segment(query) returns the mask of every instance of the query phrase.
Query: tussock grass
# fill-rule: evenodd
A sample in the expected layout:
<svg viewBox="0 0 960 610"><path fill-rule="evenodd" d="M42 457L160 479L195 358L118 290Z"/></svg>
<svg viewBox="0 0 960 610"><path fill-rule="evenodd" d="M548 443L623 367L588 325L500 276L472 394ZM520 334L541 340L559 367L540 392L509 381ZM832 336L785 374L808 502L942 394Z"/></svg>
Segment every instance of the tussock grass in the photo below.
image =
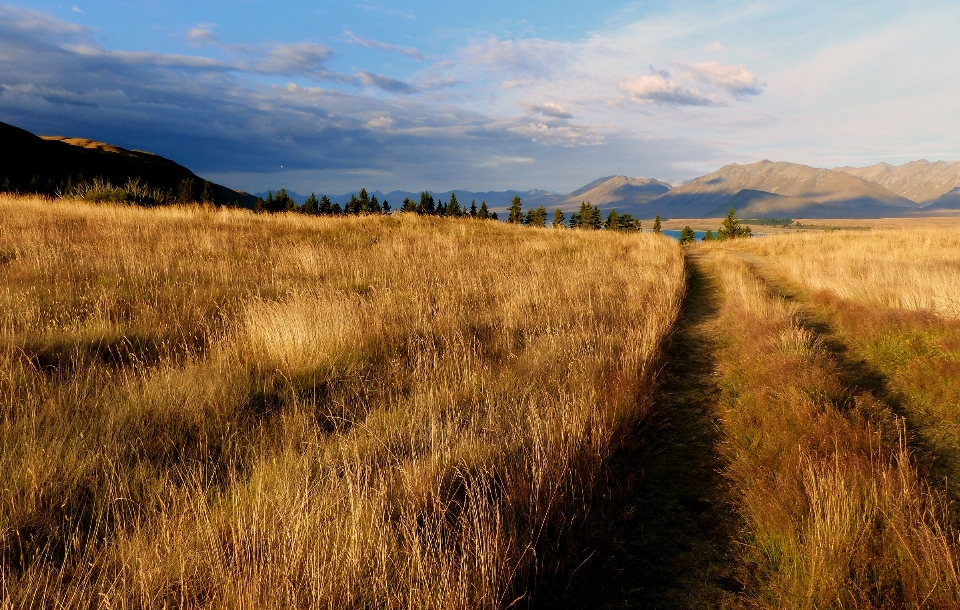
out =
<svg viewBox="0 0 960 610"><path fill-rule="evenodd" d="M843 231L772 235L740 244L738 248L766 257L784 275L812 292L828 292L842 299L867 306L935 313L945 318L960 319L960 227L943 228L932 226L896 230L886 229L859 233Z"/></svg>
<svg viewBox="0 0 960 610"><path fill-rule="evenodd" d="M333 607L424 608L499 608L527 600L543 570L564 569L557 550L590 512L605 463L620 435L647 410L659 345L676 318L685 283L682 256L676 245L660 237L525 229L492 223L399 216L326 219L195 208L140 209L4 197L0 201L0 581L4 608L298 608Z"/></svg>
<svg viewBox="0 0 960 610"><path fill-rule="evenodd" d="M752 251L766 256L768 265L794 286L831 321L843 343L849 347L856 360L863 362L879 385L878 390L886 394L904 416L923 449L932 457L934 476L946 481L954 501L960 500L960 318L960 235L955 220L952 227L935 226L898 231L887 230L864 233L841 233L778 237L742 245Z"/></svg>
<svg viewBox="0 0 960 610"><path fill-rule="evenodd" d="M718 357L723 395L721 419L728 476L745 524L742 541L746 604L760 608L947 608L960 606L960 574L957 567L958 549L942 495L934 491L918 473L906 443L902 421L872 394L845 386L838 364L815 333L806 326L798 308L773 292L740 257L725 251L728 245L702 247L716 270L724 295L717 323L723 346Z"/></svg>

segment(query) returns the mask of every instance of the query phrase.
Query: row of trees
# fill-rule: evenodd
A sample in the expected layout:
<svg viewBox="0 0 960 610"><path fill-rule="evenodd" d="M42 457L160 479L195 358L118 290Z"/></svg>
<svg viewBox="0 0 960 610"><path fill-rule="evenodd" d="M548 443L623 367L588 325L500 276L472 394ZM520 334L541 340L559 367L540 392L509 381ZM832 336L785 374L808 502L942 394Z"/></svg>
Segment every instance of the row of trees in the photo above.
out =
<svg viewBox="0 0 960 610"><path fill-rule="evenodd" d="M336 215L391 214L392 208L388 201L380 202L375 194L371 195L363 187L356 196L351 194L349 201L342 206L338 203L334 203L324 194L318 199L313 192L300 206L283 188L276 193L269 192L266 199L258 198L255 209L259 213L297 212L312 215L331 216ZM488 219L497 220L497 214L489 210L485 201L478 207L473 200L468 208L461 206L456 197L456 193L452 193L449 202L437 201L429 192L423 191L418 202L405 198L399 211L425 215L449 217L469 217L483 220Z"/></svg>
<svg viewBox="0 0 960 610"><path fill-rule="evenodd" d="M283 188L275 194L270 191L266 199L257 198L256 212L296 212L314 215L339 215L390 214L392 209L386 199L381 203L375 194L371 196L363 187L357 195L351 195L349 201L343 206L333 202L324 194L318 199L312 192L302 206L297 204ZM600 209L589 202L581 202L579 209L568 218L561 209L554 209L551 224L553 228L569 228L589 230L603 230L633 233L642 231L642 222L629 214L621 214L612 209L604 221ZM460 205L455 193L451 193L449 202L438 201L427 191L423 191L418 202L406 197L402 203L400 212L431 216L498 220L497 214L490 211L485 201L478 207L473 200L469 208ZM529 209L524 213L521 197L514 196L508 209L507 223L546 228L548 220L548 212L544 206ZM734 208L730 208L727 216L715 235L712 231L705 232L704 241L744 238L751 236L751 228L742 226L736 215ZM695 232L688 226L684 226L679 237L680 244L696 242ZM659 235L662 231L661 217L657 214L652 225L652 232Z"/></svg>

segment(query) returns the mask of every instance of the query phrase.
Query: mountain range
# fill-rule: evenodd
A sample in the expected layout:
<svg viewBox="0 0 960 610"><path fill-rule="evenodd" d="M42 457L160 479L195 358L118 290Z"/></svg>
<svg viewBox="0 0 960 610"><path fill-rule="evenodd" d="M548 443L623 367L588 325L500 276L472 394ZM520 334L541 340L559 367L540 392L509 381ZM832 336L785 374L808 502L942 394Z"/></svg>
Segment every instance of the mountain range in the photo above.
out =
<svg viewBox="0 0 960 610"><path fill-rule="evenodd" d="M960 162L918 160L898 166L881 163L866 167L815 168L801 164L765 161L744 165L732 164L678 186L657 179L616 176L603 177L565 195L541 190L519 191L455 191L461 206L484 202L494 211L504 211L516 195L522 198L524 209L540 207L573 211L585 200L605 211L613 209L646 219L658 214L665 218L705 218L722 216L732 206L741 218L857 218L913 216L960 210ZM170 160L144 151L130 150L82 138L42 137L0 122L0 189L44 191L36 185L54 185L71 177L101 177L120 185L134 177L155 187L175 190L184 178L200 180L192 171ZM221 199L252 207L258 195L266 198L267 192L252 195L216 184ZM370 191L382 201L387 200L397 210L405 197L418 201L421 193L396 190L390 192ZM432 192L435 199L449 201L452 191ZM329 195L332 201L344 204L351 194ZM307 196L287 191L300 204Z"/></svg>

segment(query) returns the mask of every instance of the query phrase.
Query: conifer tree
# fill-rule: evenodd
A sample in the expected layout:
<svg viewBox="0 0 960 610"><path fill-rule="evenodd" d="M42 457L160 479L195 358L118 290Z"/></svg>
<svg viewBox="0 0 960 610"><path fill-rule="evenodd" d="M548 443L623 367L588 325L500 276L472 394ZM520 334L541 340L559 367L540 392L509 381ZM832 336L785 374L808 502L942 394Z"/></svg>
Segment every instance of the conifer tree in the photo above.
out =
<svg viewBox="0 0 960 610"><path fill-rule="evenodd" d="M702 241L714 241L715 237L712 231L711 230L707 230L704 235L702 239Z"/></svg>
<svg viewBox="0 0 960 610"><path fill-rule="evenodd" d="M694 232L689 225L685 225L681 231L679 237L679 242L682 246L696 241L695 233Z"/></svg>
<svg viewBox="0 0 960 610"><path fill-rule="evenodd" d="M477 207L475 202L475 198L471 202L470 211L469 209L469 214L472 218L476 218L478 212Z"/></svg>
<svg viewBox="0 0 960 610"><path fill-rule="evenodd" d="M496 212L492 212L490 215L490 219L496 221L498 221L498 215Z"/></svg>
<svg viewBox="0 0 960 610"><path fill-rule="evenodd" d="M319 202L316 197L314 193L312 193L306 200L301 210L303 213L311 215L317 215L320 213L319 206Z"/></svg>
<svg viewBox="0 0 960 610"><path fill-rule="evenodd" d="M365 188L361 188L359 192L359 196L357 199L356 214L365 214L372 211L370 208L370 201L369 196Z"/></svg>
<svg viewBox="0 0 960 610"><path fill-rule="evenodd" d="M460 217L463 212L456 197L455 192L451 192L451 197L446 209L446 215L454 217Z"/></svg>
<svg viewBox="0 0 960 610"><path fill-rule="evenodd" d="M340 205L339 203L334 203L332 207L332 214L335 215L340 215L345 213L343 209Z"/></svg>
<svg viewBox="0 0 960 610"><path fill-rule="evenodd" d="M605 223L603 227L607 230L616 231L620 231L620 217L615 209L611 210Z"/></svg>
<svg viewBox="0 0 960 610"><path fill-rule="evenodd" d="M407 197L405 197L402 203L401 212L417 212L417 205L414 201Z"/></svg>
<svg viewBox="0 0 960 610"><path fill-rule="evenodd" d="M388 201L384 199L382 206L382 213L388 216L391 212L391 207Z"/></svg>
<svg viewBox="0 0 960 610"><path fill-rule="evenodd" d="M207 204L217 204L217 193L216 189L211 181L205 180L203 184L203 189L201 195L201 202Z"/></svg>
<svg viewBox="0 0 960 610"><path fill-rule="evenodd" d="M370 196L368 207L368 211L373 214L383 214L383 209L375 194Z"/></svg>
<svg viewBox="0 0 960 610"><path fill-rule="evenodd" d="M509 215L506 222L516 224L522 223L524 219L522 212L522 203L519 196L515 195L511 201L511 204L509 208Z"/></svg>
<svg viewBox="0 0 960 610"><path fill-rule="evenodd" d="M483 220L489 219L491 216L487 205L485 201L482 201L481 205L477 213L477 218Z"/></svg>
<svg viewBox="0 0 960 610"><path fill-rule="evenodd" d="M319 206L319 213L322 215L329 215L333 213L333 207L330 200L326 195L322 195L320 199Z"/></svg>
<svg viewBox="0 0 960 610"><path fill-rule="evenodd" d="M523 224L534 227L540 227L542 228L546 226L547 214L545 207L541 206L538 208L529 210L523 220Z"/></svg>
<svg viewBox="0 0 960 610"><path fill-rule="evenodd" d="M181 182L179 186L177 201L182 204L194 203L196 200L194 180L190 178L184 178ZM10 190L8 187L3 190ZM82 183L82 176L80 180Z"/></svg>
<svg viewBox="0 0 960 610"><path fill-rule="evenodd" d="M266 203L262 197L257 197L257 199L254 208L254 212L259 214L266 212Z"/></svg>
<svg viewBox="0 0 960 610"><path fill-rule="evenodd" d="M662 230L661 229L661 219L660 215L656 215L653 225L652 230L654 234L661 234Z"/></svg>
<svg viewBox="0 0 960 610"><path fill-rule="evenodd" d="M566 226L565 219L565 215L563 211L558 208L554 211L552 226L554 228L563 228Z"/></svg>
<svg viewBox="0 0 960 610"><path fill-rule="evenodd" d="M355 215L360 213L360 203L358 198L353 194L351 194L350 198L345 206L344 210L344 214Z"/></svg>
<svg viewBox="0 0 960 610"><path fill-rule="evenodd" d="M735 210L732 206L717 233L717 239L722 240L744 238L750 237L752 230L748 227L743 227L735 214Z"/></svg>
<svg viewBox="0 0 960 610"><path fill-rule="evenodd" d="M436 207L435 202L432 196L428 191L421 192L420 202L418 206L417 213L424 215L432 215L436 213Z"/></svg>
<svg viewBox="0 0 960 610"><path fill-rule="evenodd" d="M436 210L436 214L441 217L447 215L447 205L441 200L437 203Z"/></svg>

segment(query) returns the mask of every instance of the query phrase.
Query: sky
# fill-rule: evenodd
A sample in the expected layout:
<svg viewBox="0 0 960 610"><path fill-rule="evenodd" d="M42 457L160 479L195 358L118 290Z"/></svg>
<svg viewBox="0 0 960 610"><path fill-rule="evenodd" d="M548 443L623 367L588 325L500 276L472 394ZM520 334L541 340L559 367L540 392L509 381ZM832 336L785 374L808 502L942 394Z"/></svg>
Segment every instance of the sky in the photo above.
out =
<svg viewBox="0 0 960 610"><path fill-rule="evenodd" d="M283 187L299 192L340 193L356 190L546 190L564 194L602 176L624 175L682 182L729 164L771 159L825 167L960 159L960 3L953 1L638 1L593 0L441 2L423 0L294 2L285 0L28 1L0 2L0 120L40 134L84 137L164 155L215 181L253 193Z"/></svg>

